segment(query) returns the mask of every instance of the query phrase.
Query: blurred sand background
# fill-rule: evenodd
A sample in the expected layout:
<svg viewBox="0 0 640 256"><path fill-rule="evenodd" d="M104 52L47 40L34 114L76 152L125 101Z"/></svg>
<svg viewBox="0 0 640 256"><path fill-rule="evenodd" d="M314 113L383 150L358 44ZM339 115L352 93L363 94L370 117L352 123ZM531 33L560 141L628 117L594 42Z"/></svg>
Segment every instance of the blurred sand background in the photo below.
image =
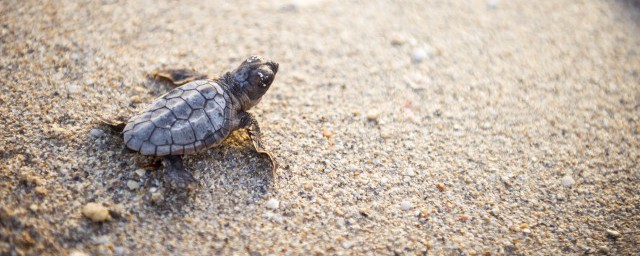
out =
<svg viewBox="0 0 640 256"><path fill-rule="evenodd" d="M231 254L243 255L292 254L461 254L583 254L638 255L640 246L640 1L518 1L331 1L0 1L0 255L72 254L76 255ZM262 124L266 147L273 152L280 166L275 177L271 177L266 160L255 153L246 136L240 131L220 147L186 158L185 165L201 183L197 191L188 195L163 190L161 169L147 167L154 159L125 151L121 137L99 123L97 118L133 114L172 86L147 77L154 70L168 67L193 69L215 75L235 68L243 59L255 53L280 62L280 70L272 87L254 112ZM83 209L91 202L99 203L96 214L105 209L107 221L95 222L83 215Z"/></svg>

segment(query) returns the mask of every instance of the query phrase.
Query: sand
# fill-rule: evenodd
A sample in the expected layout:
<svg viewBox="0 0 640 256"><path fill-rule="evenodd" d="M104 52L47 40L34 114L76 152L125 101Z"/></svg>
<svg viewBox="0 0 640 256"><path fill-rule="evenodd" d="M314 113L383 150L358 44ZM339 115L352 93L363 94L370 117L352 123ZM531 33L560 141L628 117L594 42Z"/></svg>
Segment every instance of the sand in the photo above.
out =
<svg viewBox="0 0 640 256"><path fill-rule="evenodd" d="M0 5L0 255L80 255L233 254L237 255L302 254L348 255L353 254L484 254L595 254L628 255L640 253L640 2L636 1L497 1L225 1L221 3L194 1L3 1ZM131 116L172 86L149 78L149 73L162 68L190 68L216 76L237 66L243 59L255 53L280 62L280 69L272 88L253 111L262 125L265 146L273 153L280 167L272 178L267 160L254 151L245 133L236 132L223 146L186 158L184 163L200 183L191 195L164 190L161 168L154 167L155 159L126 151L121 136L99 123L100 117Z"/></svg>

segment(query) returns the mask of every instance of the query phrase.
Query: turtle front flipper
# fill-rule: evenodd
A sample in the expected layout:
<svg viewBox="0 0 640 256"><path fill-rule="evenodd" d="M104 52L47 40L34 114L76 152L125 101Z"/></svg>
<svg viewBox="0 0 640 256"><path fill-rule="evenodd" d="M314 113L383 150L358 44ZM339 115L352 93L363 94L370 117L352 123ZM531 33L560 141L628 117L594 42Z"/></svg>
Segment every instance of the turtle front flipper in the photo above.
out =
<svg viewBox="0 0 640 256"><path fill-rule="evenodd" d="M168 155L163 158L163 163L165 167L164 180L166 185L170 188L176 190L190 190L194 189L197 183L193 176L189 172L185 170L181 156L172 155Z"/></svg>
<svg viewBox="0 0 640 256"><path fill-rule="evenodd" d="M206 79L208 75L197 73L196 71L188 69L168 69L166 70L162 70L154 71L152 74L154 78L165 79L169 81L175 85L179 86L195 80Z"/></svg>
<svg viewBox="0 0 640 256"><path fill-rule="evenodd" d="M246 112L242 112L241 115L240 127L242 127L246 129L252 141L254 147L259 154L265 155L269 158L272 168L272 177L276 178L275 174L275 170L277 169L277 164L272 154L264 148L261 137L262 137L261 131L257 121L254 116L250 113Z"/></svg>

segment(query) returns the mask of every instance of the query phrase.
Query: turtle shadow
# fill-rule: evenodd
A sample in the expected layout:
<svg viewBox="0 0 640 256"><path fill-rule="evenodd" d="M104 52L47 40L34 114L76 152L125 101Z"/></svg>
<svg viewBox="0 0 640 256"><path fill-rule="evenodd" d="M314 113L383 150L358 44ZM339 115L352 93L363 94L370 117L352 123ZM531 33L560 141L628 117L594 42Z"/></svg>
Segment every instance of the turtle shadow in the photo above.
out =
<svg viewBox="0 0 640 256"><path fill-rule="evenodd" d="M269 159L256 152L252 145L251 141L243 131L234 132L218 146L194 155L184 157L185 168L194 176L198 183L195 189L188 191L178 191L165 188L163 192L164 200L161 204L153 203L161 210L181 211L203 203L216 205L216 200L222 205L229 201L241 201L248 204L265 197L273 188L275 183L272 174ZM159 170L157 174L162 175L163 170Z"/></svg>
<svg viewBox="0 0 640 256"><path fill-rule="evenodd" d="M273 177L270 163L268 158L256 152L251 141L244 131L240 130L234 132L225 139L220 146L210 149L203 154L200 154L192 158L190 162L195 162L193 165L197 171L193 174L200 176L201 186L206 187L210 187L219 184L229 185L235 188L247 189L253 193L265 194L274 182L275 177ZM226 183L219 183L222 181L229 181Z"/></svg>
<svg viewBox="0 0 640 256"><path fill-rule="evenodd" d="M620 11L612 13L617 16L621 21L625 21L629 22L629 21L633 24L628 24L635 28L636 32L640 32L638 25L640 24L640 0L618 0L614 1L607 2L613 6L617 8L614 9Z"/></svg>
<svg viewBox="0 0 640 256"><path fill-rule="evenodd" d="M145 156L127 148L122 138L122 131L124 127L125 119L123 113L110 118L99 117L93 128L99 128L106 131L107 137L98 151L108 151L119 152L117 157L113 159L127 174L119 179L120 183L112 185L123 190L128 190L126 181L133 180L141 182L141 187L144 191L146 204L155 206L160 213L168 211L181 211L197 202L203 198L217 198L223 200L227 197L237 197L249 202L265 197L274 186L274 178L269 158L257 152L248 134L242 129L232 132L220 145L199 153L183 157L184 166L195 178L198 184L193 190L185 191L174 190L167 187L164 181L164 168L161 157ZM134 172L141 169L146 171L145 177L142 178L135 176Z"/></svg>

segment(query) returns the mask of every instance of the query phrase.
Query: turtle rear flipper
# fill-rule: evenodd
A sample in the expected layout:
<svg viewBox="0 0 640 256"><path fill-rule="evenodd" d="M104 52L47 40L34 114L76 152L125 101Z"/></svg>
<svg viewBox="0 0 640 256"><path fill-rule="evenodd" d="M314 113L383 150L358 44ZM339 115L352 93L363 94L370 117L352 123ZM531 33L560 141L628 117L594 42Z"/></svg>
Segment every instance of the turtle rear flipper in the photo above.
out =
<svg viewBox="0 0 640 256"><path fill-rule="evenodd" d="M108 126L112 132L117 133L122 133L126 125L127 117L125 116L117 116L109 118L104 118L106 117L98 116L97 119L99 123Z"/></svg>
<svg viewBox="0 0 640 256"><path fill-rule="evenodd" d="M183 161L181 156L172 155L168 155L163 158L163 163L165 166L165 174L164 179L167 186L171 189L180 191L181 190L192 190L196 188L198 184L194 178L192 174L185 170L183 165Z"/></svg>
<svg viewBox="0 0 640 256"><path fill-rule="evenodd" d="M165 79L169 81L175 85L182 85L195 80L204 79L208 77L207 75L198 73L194 70L186 69L168 69L166 70L162 70L154 71L152 74L153 77L159 79Z"/></svg>

